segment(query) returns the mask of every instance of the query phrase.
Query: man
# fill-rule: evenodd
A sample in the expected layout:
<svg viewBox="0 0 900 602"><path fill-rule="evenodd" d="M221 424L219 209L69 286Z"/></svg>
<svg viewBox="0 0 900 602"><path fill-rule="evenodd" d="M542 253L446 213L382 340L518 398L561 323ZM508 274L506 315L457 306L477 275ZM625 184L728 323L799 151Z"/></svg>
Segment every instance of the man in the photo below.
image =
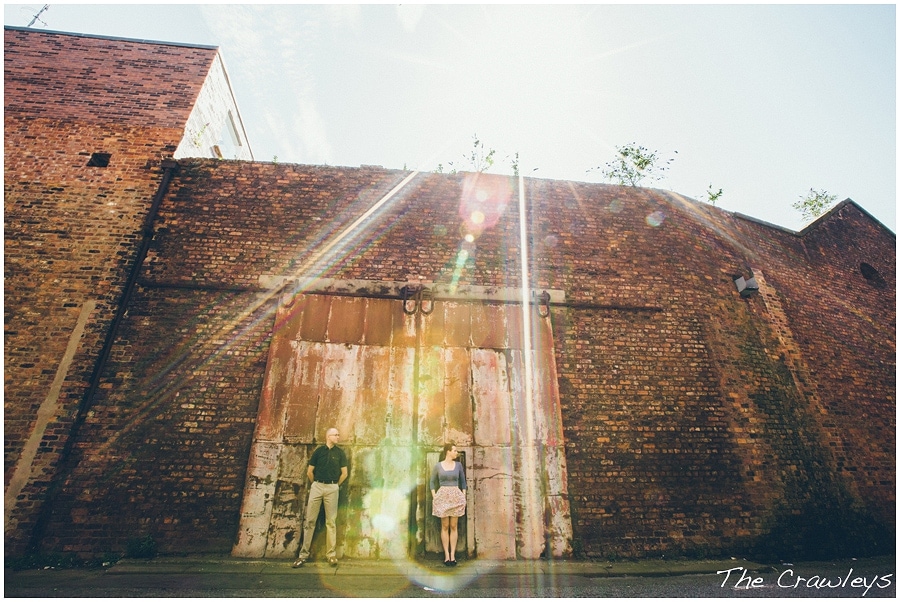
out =
<svg viewBox="0 0 900 602"><path fill-rule="evenodd" d="M336 548L336 526L335 521L337 513L340 486L348 476L348 463L344 451L336 445L340 437L338 429L332 427L326 431L326 444L317 448L310 459L307 471L307 477L311 482L303 529L303 541L298 559L292 564L293 568L301 567L309 558L311 544L319 512L323 502L325 507L326 539L327 546L326 557L332 566L337 565Z"/></svg>

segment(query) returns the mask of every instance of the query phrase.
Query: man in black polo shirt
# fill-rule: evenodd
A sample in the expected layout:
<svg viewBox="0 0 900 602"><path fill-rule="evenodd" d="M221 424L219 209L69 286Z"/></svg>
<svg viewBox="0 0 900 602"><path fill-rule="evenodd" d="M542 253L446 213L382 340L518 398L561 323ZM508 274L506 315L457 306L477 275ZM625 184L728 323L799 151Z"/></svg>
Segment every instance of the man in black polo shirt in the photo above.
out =
<svg viewBox="0 0 900 602"><path fill-rule="evenodd" d="M325 508L326 538L327 547L326 556L330 565L337 565L336 548L336 528L335 521L338 507L339 487L348 475L348 463L344 451L336 445L339 438L338 428L329 428L326 433L326 444L317 448L310 459L306 475L311 482L303 530L303 541L298 560L293 563L293 569L301 566L309 559L311 543L320 509L323 503Z"/></svg>

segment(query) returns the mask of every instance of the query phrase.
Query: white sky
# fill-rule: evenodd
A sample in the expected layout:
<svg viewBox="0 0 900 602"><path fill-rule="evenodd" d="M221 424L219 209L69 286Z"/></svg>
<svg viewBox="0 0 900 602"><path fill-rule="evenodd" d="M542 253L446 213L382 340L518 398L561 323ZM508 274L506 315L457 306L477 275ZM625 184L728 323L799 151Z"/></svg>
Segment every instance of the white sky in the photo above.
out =
<svg viewBox="0 0 900 602"><path fill-rule="evenodd" d="M806 224L791 205L812 188L854 200L891 230L896 232L896 10L894 5L495 5L460 4L266 5L176 4L51 4L34 28L218 46L224 58L257 161L357 166L363 164L428 171L453 163L464 171L475 133L498 160L490 173L511 173L511 157L518 151L523 175L588 182L603 182L599 169L613 159L616 147L635 142L674 160L662 181L649 184L702 200L710 186L725 190L716 205L797 231ZM44 3L4 6L4 24L25 27Z"/></svg>

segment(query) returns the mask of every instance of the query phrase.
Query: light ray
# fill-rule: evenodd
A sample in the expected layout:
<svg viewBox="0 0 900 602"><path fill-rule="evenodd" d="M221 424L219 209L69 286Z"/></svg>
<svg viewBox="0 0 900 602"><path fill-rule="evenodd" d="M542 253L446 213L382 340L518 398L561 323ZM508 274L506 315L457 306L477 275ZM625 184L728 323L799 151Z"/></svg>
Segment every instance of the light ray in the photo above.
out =
<svg viewBox="0 0 900 602"><path fill-rule="evenodd" d="M540 493L536 489L537 479L541 473L536 459L534 413L534 389L533 385L534 371L532 352L532 332L528 244L524 177L519 174L519 221L521 276L521 291L522 299L521 306L523 326L523 356L525 404L525 431L522 448L522 480L526 493L523 502L525 506L536 504L529 512L525 512L522 519L524 532L528 534L543 533L542 521L539 520L537 500Z"/></svg>

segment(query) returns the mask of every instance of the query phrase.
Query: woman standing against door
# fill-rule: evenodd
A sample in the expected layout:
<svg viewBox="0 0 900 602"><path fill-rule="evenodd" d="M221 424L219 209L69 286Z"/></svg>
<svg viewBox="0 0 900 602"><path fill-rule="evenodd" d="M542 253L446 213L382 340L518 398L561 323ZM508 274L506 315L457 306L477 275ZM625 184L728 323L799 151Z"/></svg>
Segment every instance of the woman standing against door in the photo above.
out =
<svg viewBox="0 0 900 602"><path fill-rule="evenodd" d="M459 454L454 443L446 443L443 448L440 461L435 465L429 482L433 500L432 514L441 518L441 539L445 556L444 565L449 566L456 566L455 553L458 537L458 518L465 513L466 505L466 483L464 469L461 463L456 460Z"/></svg>

